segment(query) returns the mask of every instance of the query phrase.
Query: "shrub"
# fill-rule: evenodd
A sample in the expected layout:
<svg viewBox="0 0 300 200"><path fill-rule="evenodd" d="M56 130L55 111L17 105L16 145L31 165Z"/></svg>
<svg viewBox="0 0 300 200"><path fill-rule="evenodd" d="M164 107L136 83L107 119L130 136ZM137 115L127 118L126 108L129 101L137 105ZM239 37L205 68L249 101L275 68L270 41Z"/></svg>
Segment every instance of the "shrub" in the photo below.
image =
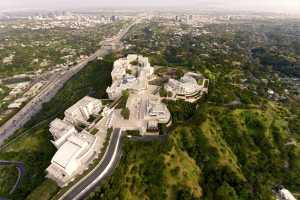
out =
<svg viewBox="0 0 300 200"><path fill-rule="evenodd" d="M126 69L126 73L131 75L132 74L132 70L128 69Z"/></svg>
<svg viewBox="0 0 300 200"><path fill-rule="evenodd" d="M126 107L122 109L121 114L122 115L124 119L128 120L130 115L130 110Z"/></svg>
<svg viewBox="0 0 300 200"><path fill-rule="evenodd" d="M160 96L163 97L167 97L168 96L168 92L163 88L165 87L161 87L159 91Z"/></svg>
<svg viewBox="0 0 300 200"><path fill-rule="evenodd" d="M138 60L135 60L129 63L132 65L136 65L135 66L139 64Z"/></svg>

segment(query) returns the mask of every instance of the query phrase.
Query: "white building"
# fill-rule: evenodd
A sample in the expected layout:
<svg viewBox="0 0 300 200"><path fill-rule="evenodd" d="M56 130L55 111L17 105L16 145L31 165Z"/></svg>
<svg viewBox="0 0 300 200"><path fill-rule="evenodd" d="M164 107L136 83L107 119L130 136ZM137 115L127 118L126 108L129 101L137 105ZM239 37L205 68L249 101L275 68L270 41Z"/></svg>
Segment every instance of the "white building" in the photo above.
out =
<svg viewBox="0 0 300 200"><path fill-rule="evenodd" d="M24 96L31 97L37 95L38 93L45 84L45 82L41 81L43 82L39 82L33 85L24 95Z"/></svg>
<svg viewBox="0 0 300 200"><path fill-rule="evenodd" d="M113 81L117 80L122 79L122 77L126 74L126 70L129 69L130 69L131 66L129 62L126 58L122 58L120 59L119 59L114 62L113 69L111 73L112 79Z"/></svg>
<svg viewBox="0 0 300 200"><path fill-rule="evenodd" d="M102 105L101 100L86 96L64 112L65 116L64 120L74 124L79 124L81 123L86 124L89 118L93 115L98 115L102 108Z"/></svg>
<svg viewBox="0 0 300 200"><path fill-rule="evenodd" d="M51 161L51 165L46 169L47 173L47 177L55 181L60 187L64 187L78 175L88 168L89 163L93 160L101 149L104 140L98 135L92 135L88 132L84 130L80 132L77 131L74 125L85 122L88 120L91 115L96 115L101 111L102 105L101 100L86 96L71 107L65 111L65 116L64 120L56 119L50 123L49 131L50 131L54 139L52 142L58 150L55 154Z"/></svg>
<svg viewBox="0 0 300 200"><path fill-rule="evenodd" d="M122 79L118 79L114 81L112 85L109 87L108 87L106 91L110 99L115 99L121 96L123 91L129 89L135 89L140 88L139 86L139 82L137 78L131 75L125 74Z"/></svg>
<svg viewBox="0 0 300 200"><path fill-rule="evenodd" d="M106 91L110 99L115 99L121 96L122 91L129 89L136 90L142 90L147 88L149 79L151 79L152 74L153 76L154 68L150 64L148 58L134 54L129 54L126 58L122 58L115 61L113 69L111 73L112 78L113 82L110 88L109 86Z"/></svg>
<svg viewBox="0 0 300 200"><path fill-rule="evenodd" d="M22 97L18 99L17 99L12 103L8 105L8 109L16 109L21 108L23 104L27 101L28 101L28 98L26 97Z"/></svg>
<svg viewBox="0 0 300 200"><path fill-rule="evenodd" d="M83 172L87 168L89 163L95 158L95 156L99 150L98 143L98 138L92 135L85 131L78 133L70 133L73 129L68 127L64 136L66 136L63 142L59 144L59 147L53 158L52 158L50 166L46 169L47 173L47 177L53 180L61 187L65 186L71 181L76 177L74 176ZM54 143L56 144L56 140Z"/></svg>
<svg viewBox="0 0 300 200"><path fill-rule="evenodd" d="M159 134L159 124L166 124L167 126L171 125L171 115L166 105L162 102L160 97L149 93L149 91L143 91L135 93L131 93L127 101L126 107L130 109L130 116L128 120L119 119L119 114L116 115L113 123L117 125L123 125L124 130L138 130L141 135L155 135Z"/></svg>
<svg viewBox="0 0 300 200"><path fill-rule="evenodd" d="M274 190L276 194L277 200L297 200L291 193L290 191L286 189L283 186L279 185L281 186L277 186Z"/></svg>
<svg viewBox="0 0 300 200"><path fill-rule="evenodd" d="M7 108L10 109L18 109L22 107L22 103L18 103L12 102L14 103L9 104Z"/></svg>
<svg viewBox="0 0 300 200"><path fill-rule="evenodd" d="M149 98L147 101L147 110L145 118L147 120L154 120L158 122L159 123L163 123L165 124L169 122L171 118L170 112L169 111L166 105L161 102L160 99L156 98Z"/></svg>
<svg viewBox="0 0 300 200"><path fill-rule="evenodd" d="M67 139L71 135L77 134L78 133L74 126L68 122L58 119L56 119L50 123L50 127L49 131L50 131L54 139L54 141L50 141L57 147L55 148L59 148Z"/></svg>
<svg viewBox="0 0 300 200"><path fill-rule="evenodd" d="M147 100L146 109L146 116L145 114L144 119L147 123L147 126L146 131L148 134L152 132L153 133L159 133L159 124L166 124L167 126L171 124L171 115L166 105L164 103L163 104L159 98L150 98Z"/></svg>
<svg viewBox="0 0 300 200"><path fill-rule="evenodd" d="M149 85L149 81L153 79L154 68L149 64L149 58L134 54L129 54L126 58L122 58L114 62L114 68L111 74L113 82L111 86L106 89L107 93L110 99L116 99L121 96L124 90L129 90L130 94L126 104L126 106L130 111L129 119L124 119L121 115L119 110L113 112L111 123L117 126L121 126L125 130L138 130L143 135L155 135L159 133L159 124L164 124L171 125L171 115L166 105L161 102L161 98L153 94L153 91L158 87Z"/></svg>
<svg viewBox="0 0 300 200"><path fill-rule="evenodd" d="M196 101L201 98L203 94L208 92L208 86L209 80L204 78L202 75L194 73L189 72L184 75L180 80L170 79L169 80L167 84L166 83L164 87L167 92L171 94L170 98L177 99L181 99L192 103Z"/></svg>

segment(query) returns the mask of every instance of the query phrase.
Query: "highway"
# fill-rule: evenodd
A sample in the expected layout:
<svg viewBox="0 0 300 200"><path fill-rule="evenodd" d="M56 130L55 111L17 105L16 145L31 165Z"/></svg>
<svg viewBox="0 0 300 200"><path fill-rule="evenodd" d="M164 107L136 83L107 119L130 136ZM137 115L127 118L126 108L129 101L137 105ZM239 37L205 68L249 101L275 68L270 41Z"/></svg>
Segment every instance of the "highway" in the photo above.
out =
<svg viewBox="0 0 300 200"><path fill-rule="evenodd" d="M103 57L109 54L113 50L108 47L108 44L114 45L116 44L120 44L120 41L134 25L140 22L138 18L137 20L130 24L126 29L122 30L119 34L112 38L108 41L104 41L105 45L104 45L98 50L93 54L91 55L85 60L73 67L64 74L53 78L48 85L45 86L40 93L31 100L18 112L10 119L4 124L0 128L0 145L2 145L5 140L9 137L14 134L15 131L21 128L36 114L42 109L43 104L50 101L64 85L70 79L87 65L91 61L99 57Z"/></svg>
<svg viewBox="0 0 300 200"><path fill-rule="evenodd" d="M69 189L60 199L61 200L77 200L86 198L99 184L100 182L112 173L116 166L121 156L121 148L122 130L119 128L117 128L113 130L110 141L109 145L104 155L104 156L97 166L85 177L79 182Z"/></svg>

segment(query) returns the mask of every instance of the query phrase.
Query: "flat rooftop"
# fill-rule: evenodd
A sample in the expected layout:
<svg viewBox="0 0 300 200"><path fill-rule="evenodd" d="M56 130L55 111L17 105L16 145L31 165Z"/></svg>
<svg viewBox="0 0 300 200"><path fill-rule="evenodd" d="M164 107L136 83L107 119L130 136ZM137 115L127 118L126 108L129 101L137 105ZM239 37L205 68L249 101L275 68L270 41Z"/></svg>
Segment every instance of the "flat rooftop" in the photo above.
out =
<svg viewBox="0 0 300 200"><path fill-rule="evenodd" d="M56 153L53 158L53 162L64 168L66 168L68 164L73 158L77 152L82 148L78 145L69 141L68 141L62 145Z"/></svg>

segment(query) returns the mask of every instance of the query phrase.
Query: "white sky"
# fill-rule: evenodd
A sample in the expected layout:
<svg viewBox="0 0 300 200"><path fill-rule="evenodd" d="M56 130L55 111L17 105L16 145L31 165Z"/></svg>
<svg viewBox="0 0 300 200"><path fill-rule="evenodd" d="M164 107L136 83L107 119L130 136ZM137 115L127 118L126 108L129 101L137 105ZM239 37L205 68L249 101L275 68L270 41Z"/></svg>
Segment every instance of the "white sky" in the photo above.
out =
<svg viewBox="0 0 300 200"><path fill-rule="evenodd" d="M179 6L203 8L212 7L222 8L234 10L241 10L264 11L287 12L296 13L300 13L300 0L0 0L0 9L5 10L25 8L61 9L74 8L82 8L93 7L98 8L102 6Z"/></svg>

